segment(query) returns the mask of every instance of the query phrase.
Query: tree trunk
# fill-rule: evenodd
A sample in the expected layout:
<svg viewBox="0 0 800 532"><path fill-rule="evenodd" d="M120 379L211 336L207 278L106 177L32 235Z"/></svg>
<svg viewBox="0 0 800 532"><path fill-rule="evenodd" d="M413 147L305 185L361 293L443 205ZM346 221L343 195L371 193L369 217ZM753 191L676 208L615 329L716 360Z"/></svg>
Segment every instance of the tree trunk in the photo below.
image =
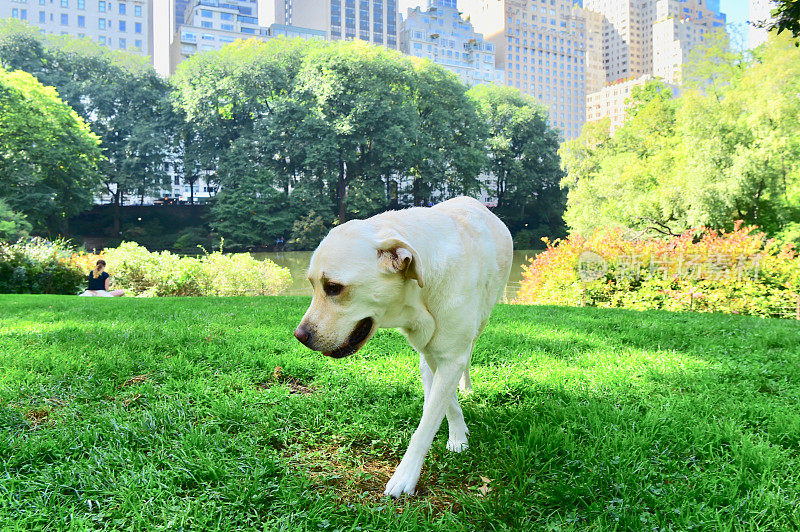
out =
<svg viewBox="0 0 800 532"><path fill-rule="evenodd" d="M346 222L346 183L345 164L340 155L339 162L339 173L337 186L338 206L338 221L340 225Z"/></svg>
<svg viewBox="0 0 800 532"><path fill-rule="evenodd" d="M113 231L114 237L118 236L120 232L120 192L119 187L113 196L114 200L113 219Z"/></svg>
<svg viewBox="0 0 800 532"><path fill-rule="evenodd" d="M196 178L190 181L190 205L194 205L194 186Z"/></svg>

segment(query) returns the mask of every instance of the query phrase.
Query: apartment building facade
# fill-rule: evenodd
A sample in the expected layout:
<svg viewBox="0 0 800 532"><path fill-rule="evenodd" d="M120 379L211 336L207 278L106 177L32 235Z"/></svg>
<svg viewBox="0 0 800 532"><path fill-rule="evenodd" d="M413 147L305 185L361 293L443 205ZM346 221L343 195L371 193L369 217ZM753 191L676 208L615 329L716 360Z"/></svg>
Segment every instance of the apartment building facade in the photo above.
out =
<svg viewBox="0 0 800 532"><path fill-rule="evenodd" d="M267 27L259 25L258 6L255 0L195 0L186 12L184 22L179 25L170 48L170 73L172 73L180 62L199 52L217 50L239 39L255 38L261 40L266 40L276 37L297 37L309 39L324 39L326 34L322 31L280 24L272 24Z"/></svg>
<svg viewBox="0 0 800 532"><path fill-rule="evenodd" d="M703 0L585 0L584 7L603 18L600 23L595 16L587 16L592 22L587 42L594 43L601 41L602 52L599 56L602 73L588 77L595 82L587 88L586 103L587 122L610 116L612 133L623 123L625 115L625 102L634 87L655 78L661 79L677 94L683 79L683 68L693 50L717 31L724 31L726 18L719 10L719 2ZM597 80L605 78L604 87L596 88ZM599 62L594 58L593 66Z"/></svg>
<svg viewBox="0 0 800 532"><path fill-rule="evenodd" d="M361 40L393 49L398 49L398 26L399 16L397 0L261 0L259 7L261 11L261 24L265 26L276 24L300 27L323 31L327 40Z"/></svg>
<svg viewBox="0 0 800 532"><path fill-rule="evenodd" d="M611 132L616 131L623 123L625 119L625 111L628 106L626 102L631 96L634 87L644 85L649 81L657 78L647 74L640 77L617 81L607 85L599 90L587 95L587 122L594 121L609 117L611 122ZM679 85L671 83L666 84L672 92L673 97L679 96L681 91Z"/></svg>
<svg viewBox="0 0 800 532"><path fill-rule="evenodd" d="M652 43L653 54L652 73L670 83L681 84L683 65L688 61L692 50L703 43L711 35L725 27L726 19L725 15L709 9L704 0L657 0L656 5L656 20L652 27Z"/></svg>
<svg viewBox="0 0 800 532"><path fill-rule="evenodd" d="M504 71L495 67L495 47L493 43L485 42L482 35L476 32L470 22L462 18L457 8L456 0L428 0L426 11L418 7L409 9L405 17L401 17L399 34L400 49L404 54L426 58L457 74L464 83L469 86L486 83L503 83Z"/></svg>
<svg viewBox="0 0 800 532"><path fill-rule="evenodd" d="M153 0L0 0L0 18L10 18L23 21L39 29L42 34L67 35L78 38L86 38L115 50L122 50L146 56L153 56Z"/></svg>
<svg viewBox="0 0 800 532"><path fill-rule="evenodd" d="M573 4L573 0L465 0L459 4L469 16L475 30L483 34L486 41L495 45L497 67L505 70L505 84L519 89L522 93L531 96L548 108L551 125L561 130L564 137L568 139L578 136L585 119L586 45L587 20L584 11Z"/></svg>

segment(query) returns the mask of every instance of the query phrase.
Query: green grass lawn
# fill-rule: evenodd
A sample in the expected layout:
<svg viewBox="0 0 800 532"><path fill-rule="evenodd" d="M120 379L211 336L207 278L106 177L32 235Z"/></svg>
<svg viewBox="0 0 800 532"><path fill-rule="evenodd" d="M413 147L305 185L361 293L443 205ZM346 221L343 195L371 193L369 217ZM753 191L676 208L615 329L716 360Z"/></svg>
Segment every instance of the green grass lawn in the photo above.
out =
<svg viewBox="0 0 800 532"><path fill-rule="evenodd" d="M87 299L56 296L0 296L0 525L28 529L52 528L363 530L635 529L800 529L800 322L721 315L499 305L476 349L472 366L473 394L461 398L470 433L470 450L459 455L446 452L447 428L441 429L427 458L416 497L393 502L380 494L421 416L422 394L415 354L398 332L382 331L358 354L336 362L304 349L291 335L309 299L284 297L262 298Z"/></svg>

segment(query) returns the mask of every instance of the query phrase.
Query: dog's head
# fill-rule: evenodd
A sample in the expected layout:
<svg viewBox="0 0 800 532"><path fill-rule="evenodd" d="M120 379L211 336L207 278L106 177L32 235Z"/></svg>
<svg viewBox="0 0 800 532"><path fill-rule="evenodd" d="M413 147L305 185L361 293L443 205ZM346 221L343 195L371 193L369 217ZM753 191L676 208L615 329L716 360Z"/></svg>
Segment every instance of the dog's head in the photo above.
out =
<svg viewBox="0 0 800 532"><path fill-rule="evenodd" d="M340 358L350 355L362 347L389 317L400 312L406 291L411 284L423 286L422 264L415 250L398 235L376 237L374 229L367 222L353 221L334 228L315 250L309 265L308 277L313 289L312 302L294 334L305 346L331 357Z"/></svg>

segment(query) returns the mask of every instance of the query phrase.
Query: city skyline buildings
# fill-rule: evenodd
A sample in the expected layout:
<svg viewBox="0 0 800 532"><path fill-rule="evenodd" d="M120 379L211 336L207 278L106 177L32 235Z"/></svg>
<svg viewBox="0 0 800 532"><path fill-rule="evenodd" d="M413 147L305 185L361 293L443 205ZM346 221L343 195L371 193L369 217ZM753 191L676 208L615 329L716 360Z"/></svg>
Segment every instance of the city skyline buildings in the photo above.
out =
<svg viewBox="0 0 800 532"><path fill-rule="evenodd" d="M661 79L676 95L683 80L683 67L694 49L717 31L725 31L726 16L718 11L718 3L709 3L704 0L584 0L585 9L602 15L602 23L593 18L587 42L594 43L590 54L593 64L600 63L603 73L593 75L592 80L606 78L603 86L587 92L586 99L587 122L610 117L612 134L624 122L626 101L635 86L644 84L652 79ZM602 54L596 51L598 41L602 42Z"/></svg>
<svg viewBox="0 0 800 532"><path fill-rule="evenodd" d="M398 33L399 9L397 0L259 0L259 17L263 26L275 24L297 26L325 32L327 40L361 40L393 49L398 49Z"/></svg>
<svg viewBox="0 0 800 532"><path fill-rule="evenodd" d="M153 56L153 0L0 0L0 18L9 18L26 22L45 34L66 35L78 38L86 38L115 50L121 50L145 56Z"/></svg>
<svg viewBox="0 0 800 532"><path fill-rule="evenodd" d="M485 40L495 45L497 67L505 71L505 84L518 89L524 94L531 96L547 108L551 125L561 130L566 139L577 137L585 120L586 14L570 0L466 0L459 3L477 31L483 34Z"/></svg>
<svg viewBox="0 0 800 532"><path fill-rule="evenodd" d="M482 35L476 32L471 23L463 18L457 9L456 0L427 0L425 10L419 7L409 8L405 17L400 16L400 50L407 55L426 58L456 73L467 86L485 83L503 83L504 72L495 66L495 44L485 42Z"/></svg>

